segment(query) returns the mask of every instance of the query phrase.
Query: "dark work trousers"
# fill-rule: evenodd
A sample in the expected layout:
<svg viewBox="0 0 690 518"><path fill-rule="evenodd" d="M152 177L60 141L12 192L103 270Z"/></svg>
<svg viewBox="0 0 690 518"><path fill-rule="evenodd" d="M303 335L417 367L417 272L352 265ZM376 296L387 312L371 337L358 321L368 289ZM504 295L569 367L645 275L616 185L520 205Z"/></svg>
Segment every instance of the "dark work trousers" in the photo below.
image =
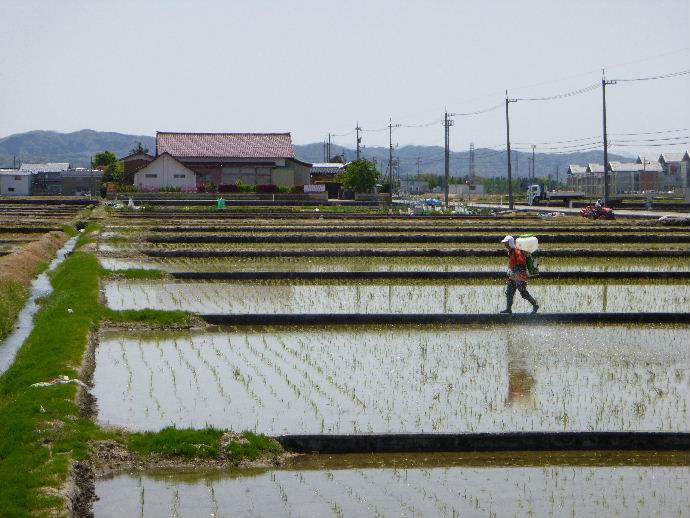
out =
<svg viewBox="0 0 690 518"><path fill-rule="evenodd" d="M507 302L507 309L511 309L513 303L515 292L519 291L521 296L526 300L532 304L532 306L536 306L537 304L536 300L530 295L527 289L527 283L524 281L514 280L510 279L508 283L506 290Z"/></svg>

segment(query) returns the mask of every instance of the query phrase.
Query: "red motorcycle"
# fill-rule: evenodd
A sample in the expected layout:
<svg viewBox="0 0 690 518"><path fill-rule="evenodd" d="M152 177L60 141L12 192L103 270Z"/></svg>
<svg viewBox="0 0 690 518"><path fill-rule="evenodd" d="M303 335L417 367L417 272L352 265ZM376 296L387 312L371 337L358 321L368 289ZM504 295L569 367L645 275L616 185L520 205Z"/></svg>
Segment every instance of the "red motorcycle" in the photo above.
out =
<svg viewBox="0 0 690 518"><path fill-rule="evenodd" d="M616 218L613 211L611 208L598 205L586 205L581 209L580 214L583 217L590 219L601 219L612 220Z"/></svg>

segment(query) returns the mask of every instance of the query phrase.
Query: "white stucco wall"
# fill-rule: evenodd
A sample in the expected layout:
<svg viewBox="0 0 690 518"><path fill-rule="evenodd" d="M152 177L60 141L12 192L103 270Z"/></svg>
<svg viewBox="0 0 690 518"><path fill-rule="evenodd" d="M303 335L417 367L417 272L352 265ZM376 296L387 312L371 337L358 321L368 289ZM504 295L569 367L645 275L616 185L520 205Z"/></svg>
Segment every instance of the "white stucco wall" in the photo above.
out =
<svg viewBox="0 0 690 518"><path fill-rule="evenodd" d="M2 173L0 176L0 195L5 196L27 196L31 194L31 189L32 175L22 174L17 175L10 173Z"/></svg>
<svg viewBox="0 0 690 518"><path fill-rule="evenodd" d="M162 155L145 167L139 170L134 176L134 183L141 191L159 190L164 187L178 187L185 191L192 191L196 190L196 177L195 173L174 159L170 155Z"/></svg>

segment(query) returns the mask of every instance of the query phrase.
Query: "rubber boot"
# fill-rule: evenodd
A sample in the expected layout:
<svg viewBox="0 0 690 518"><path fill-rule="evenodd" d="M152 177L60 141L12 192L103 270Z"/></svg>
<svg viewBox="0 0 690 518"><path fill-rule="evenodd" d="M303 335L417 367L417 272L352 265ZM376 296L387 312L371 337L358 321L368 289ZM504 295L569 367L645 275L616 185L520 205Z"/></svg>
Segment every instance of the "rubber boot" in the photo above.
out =
<svg viewBox="0 0 690 518"><path fill-rule="evenodd" d="M535 299L529 294L528 293L526 297L523 297L529 302L532 304L532 309L531 313L533 314L537 313L537 312L539 308L540 307Z"/></svg>
<svg viewBox="0 0 690 518"><path fill-rule="evenodd" d="M507 298L506 309L499 312L502 314L511 314L512 312L512 308L514 297L514 292L511 293L507 288L506 291L506 296Z"/></svg>

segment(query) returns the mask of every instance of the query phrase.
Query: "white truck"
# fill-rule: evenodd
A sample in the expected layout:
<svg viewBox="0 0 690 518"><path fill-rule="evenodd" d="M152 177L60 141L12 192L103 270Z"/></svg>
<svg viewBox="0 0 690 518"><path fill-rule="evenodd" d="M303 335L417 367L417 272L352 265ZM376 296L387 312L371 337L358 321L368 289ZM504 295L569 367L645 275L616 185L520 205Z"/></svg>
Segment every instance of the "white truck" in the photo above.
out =
<svg viewBox="0 0 690 518"><path fill-rule="evenodd" d="M548 191L542 184L533 184L528 187L527 192L527 201L530 206L539 204L543 201L560 200L568 207L570 201L577 199L584 198L585 194L584 192L570 191Z"/></svg>

